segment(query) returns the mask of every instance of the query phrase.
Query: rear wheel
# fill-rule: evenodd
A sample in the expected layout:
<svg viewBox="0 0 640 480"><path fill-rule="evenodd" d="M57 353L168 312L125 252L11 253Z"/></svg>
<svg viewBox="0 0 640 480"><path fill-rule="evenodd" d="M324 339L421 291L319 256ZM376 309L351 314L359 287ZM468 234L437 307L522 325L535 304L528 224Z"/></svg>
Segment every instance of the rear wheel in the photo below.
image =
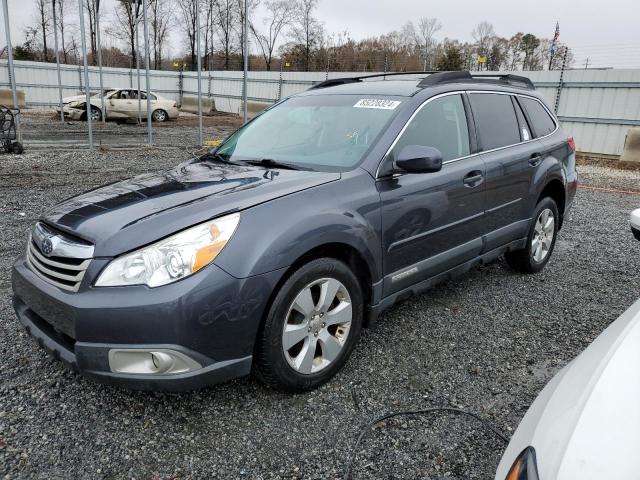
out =
<svg viewBox="0 0 640 480"><path fill-rule="evenodd" d="M303 391L315 388L330 379L345 363L359 338L363 315L363 298L359 282L347 265L335 259L321 258L307 263L294 272L280 288L269 311L257 341L254 372L261 381L273 387L288 391Z"/></svg>
<svg viewBox="0 0 640 480"><path fill-rule="evenodd" d="M168 114L164 110L158 109L159 110L155 110L152 114L152 120L158 122L163 122L168 120Z"/></svg>
<svg viewBox="0 0 640 480"><path fill-rule="evenodd" d="M545 197L537 205L533 216L533 220L528 232L527 245L524 249L505 253L506 262L516 270L525 273L536 273L542 270L549 260L553 251L555 245L559 223L559 215L557 206L554 200L549 197Z"/></svg>

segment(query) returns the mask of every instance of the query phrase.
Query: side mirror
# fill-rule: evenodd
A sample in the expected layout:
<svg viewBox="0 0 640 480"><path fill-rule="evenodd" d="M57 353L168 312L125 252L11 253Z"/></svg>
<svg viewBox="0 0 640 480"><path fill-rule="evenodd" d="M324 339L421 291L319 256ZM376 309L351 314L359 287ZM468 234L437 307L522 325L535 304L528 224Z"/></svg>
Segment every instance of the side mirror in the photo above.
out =
<svg viewBox="0 0 640 480"><path fill-rule="evenodd" d="M404 171L411 173L428 173L437 172L442 169L442 154L438 149L431 147L416 145L409 145L402 148L395 161L395 166Z"/></svg>

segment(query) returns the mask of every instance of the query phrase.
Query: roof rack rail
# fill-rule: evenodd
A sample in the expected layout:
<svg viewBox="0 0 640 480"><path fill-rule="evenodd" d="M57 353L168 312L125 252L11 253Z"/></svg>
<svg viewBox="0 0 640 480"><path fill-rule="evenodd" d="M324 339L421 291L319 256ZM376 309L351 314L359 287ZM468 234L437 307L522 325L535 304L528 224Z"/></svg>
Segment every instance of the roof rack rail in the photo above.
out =
<svg viewBox="0 0 640 480"><path fill-rule="evenodd" d="M495 79L497 82L512 86L530 89L535 89L533 82L527 77L509 74L492 73L482 74L472 74L468 71L452 71L448 72L438 72L424 78L417 86L423 88L430 86L446 83L472 81L476 79L482 80L485 79L490 80Z"/></svg>
<svg viewBox="0 0 640 480"><path fill-rule="evenodd" d="M527 77L522 76L518 75L508 74L499 74L501 73L492 74L486 73L488 74L473 74L471 78L488 78L486 79L496 78L499 82L514 86L527 88L528 89L535 89L535 86L531 80Z"/></svg>
<svg viewBox="0 0 640 480"><path fill-rule="evenodd" d="M392 72L366 75L351 77L328 79L310 87L309 90L325 88L340 85L361 82L366 79L392 76L411 75L416 75L423 74L429 75L437 73L436 71L410 71L406 72Z"/></svg>
<svg viewBox="0 0 640 480"><path fill-rule="evenodd" d="M398 72L371 74L359 76L328 79L310 87L309 90L325 88L334 86L361 82L366 79L408 75L428 75L421 79L417 86L419 88L424 88L440 84L458 82L470 82L476 79L481 80L493 81L516 87L531 89L535 89L533 82L528 78L523 76L508 74L493 73L479 74L472 74L468 71L411 71L407 72Z"/></svg>
<svg viewBox="0 0 640 480"><path fill-rule="evenodd" d="M441 72L436 72L426 77L419 82L418 87L423 88L439 84L456 82L463 81L471 81L472 77L469 71L445 71Z"/></svg>

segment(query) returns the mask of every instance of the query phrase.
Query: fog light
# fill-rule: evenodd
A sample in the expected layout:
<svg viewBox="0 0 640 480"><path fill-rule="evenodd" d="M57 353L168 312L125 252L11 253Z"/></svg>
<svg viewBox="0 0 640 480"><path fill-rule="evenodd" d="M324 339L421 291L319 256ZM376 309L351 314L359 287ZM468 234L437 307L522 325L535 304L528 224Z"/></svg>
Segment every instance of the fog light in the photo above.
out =
<svg viewBox="0 0 640 480"><path fill-rule="evenodd" d="M108 354L109 364L111 371L116 373L137 374L152 374L161 375L185 373L202 368L200 364L188 356L178 351L167 349L111 349Z"/></svg>

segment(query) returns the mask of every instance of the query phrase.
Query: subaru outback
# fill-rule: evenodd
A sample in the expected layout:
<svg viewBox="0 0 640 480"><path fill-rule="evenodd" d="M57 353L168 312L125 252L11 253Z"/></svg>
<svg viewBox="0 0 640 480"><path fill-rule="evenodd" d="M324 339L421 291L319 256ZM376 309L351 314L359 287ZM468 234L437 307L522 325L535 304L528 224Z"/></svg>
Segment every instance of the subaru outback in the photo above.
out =
<svg viewBox="0 0 640 480"><path fill-rule="evenodd" d="M134 177L69 198L46 212L30 231L25 253L16 262L12 272L13 302L19 320L40 345L75 370L98 381L139 389L185 390L207 385L252 373L270 386L290 391L309 390L328 380L345 364L363 328L394 303L504 255L508 264L520 272L538 273L550 260L559 230L576 193L575 146L527 78L508 75L472 75L468 72L425 73L419 77L384 75L329 80L275 104L227 138L217 149L165 171Z"/></svg>

